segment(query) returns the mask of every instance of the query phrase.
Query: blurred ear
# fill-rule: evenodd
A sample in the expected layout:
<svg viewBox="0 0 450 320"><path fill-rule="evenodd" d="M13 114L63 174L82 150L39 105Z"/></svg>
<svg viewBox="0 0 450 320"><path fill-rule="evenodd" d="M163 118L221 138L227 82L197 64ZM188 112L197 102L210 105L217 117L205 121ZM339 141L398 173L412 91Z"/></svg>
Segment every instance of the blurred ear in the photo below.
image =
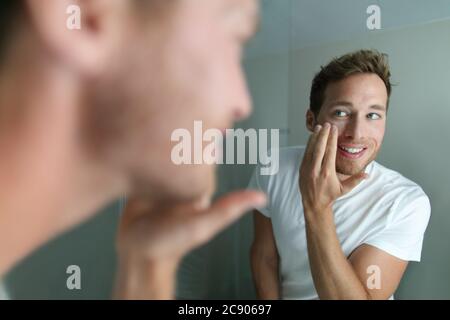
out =
<svg viewBox="0 0 450 320"><path fill-rule="evenodd" d="M306 115L306 126L308 130L312 133L314 130L315 124L316 126L316 121L314 113L309 109L308 108Z"/></svg>
<svg viewBox="0 0 450 320"><path fill-rule="evenodd" d="M105 67L107 58L118 44L121 32L126 24L124 12L129 12L125 6L130 5L130 1L122 0L26 0L27 7L32 29L36 32L46 51L58 62L75 71L90 75L95 74ZM78 28L76 23L78 18L80 23Z"/></svg>

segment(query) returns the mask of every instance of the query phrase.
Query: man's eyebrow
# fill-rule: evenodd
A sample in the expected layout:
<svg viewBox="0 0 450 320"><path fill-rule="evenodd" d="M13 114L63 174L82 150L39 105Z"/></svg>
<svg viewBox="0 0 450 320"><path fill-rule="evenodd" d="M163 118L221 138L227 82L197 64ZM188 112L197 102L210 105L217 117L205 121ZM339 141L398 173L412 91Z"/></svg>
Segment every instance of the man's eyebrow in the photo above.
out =
<svg viewBox="0 0 450 320"><path fill-rule="evenodd" d="M261 10L258 4L256 7L247 6L243 8L242 3L238 2L230 1L225 2L226 11L231 15L233 19L239 19L238 23L241 24L242 22L243 31L245 31L245 36L246 40L248 40L256 35L260 30L262 22L261 21Z"/></svg>
<svg viewBox="0 0 450 320"><path fill-rule="evenodd" d="M353 104L351 102L345 101L338 101L330 103L329 108L338 107L340 106L345 107L354 108ZM386 111L386 107L382 105L376 104L369 106L369 109L372 109L382 111Z"/></svg>
<svg viewBox="0 0 450 320"><path fill-rule="evenodd" d="M250 20L249 22L249 26L250 36L253 36L260 31L262 22L261 21L261 5L257 1L255 2L248 2L251 3L247 5L245 9L245 19Z"/></svg>
<svg viewBox="0 0 450 320"><path fill-rule="evenodd" d="M331 102L329 106L329 108L340 106L343 106L353 108L353 104L351 102L345 101L334 101L336 102Z"/></svg>
<svg viewBox="0 0 450 320"><path fill-rule="evenodd" d="M248 28L247 30L248 32L247 36L250 38L254 37L261 29L262 20L261 17L260 10L258 9L256 10L245 10L248 12L243 13L243 14L242 18L246 20L246 24Z"/></svg>
<svg viewBox="0 0 450 320"><path fill-rule="evenodd" d="M371 109L382 111L386 111L386 107L382 106L383 105L379 105L375 104L377 105L371 105L370 108Z"/></svg>

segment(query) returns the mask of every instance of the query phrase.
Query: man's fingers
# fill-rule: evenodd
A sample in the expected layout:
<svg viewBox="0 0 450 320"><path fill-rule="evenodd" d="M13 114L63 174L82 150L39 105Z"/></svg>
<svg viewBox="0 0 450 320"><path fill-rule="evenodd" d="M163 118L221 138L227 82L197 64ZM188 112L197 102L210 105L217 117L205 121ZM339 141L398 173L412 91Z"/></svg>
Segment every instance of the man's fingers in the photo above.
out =
<svg viewBox="0 0 450 320"><path fill-rule="evenodd" d="M220 231L239 218L246 212L251 210L251 209L263 207L266 203L266 198L263 193L255 191L238 191L225 196L216 201L212 206L193 218L192 231L196 240L196 245L199 245L209 240Z"/></svg>
<svg viewBox="0 0 450 320"><path fill-rule="evenodd" d="M368 178L368 176L366 173L362 172L362 173L357 174L349 178L343 182L342 181L343 194L345 194L349 192L359 184L359 183Z"/></svg>
<svg viewBox="0 0 450 320"><path fill-rule="evenodd" d="M211 204L211 197L213 197L209 194L204 194L203 196L193 203L194 208L197 210L204 210L208 208Z"/></svg>
<svg viewBox="0 0 450 320"><path fill-rule="evenodd" d="M322 126L321 125L317 125L316 127L315 125L314 131L310 136L308 140L307 146L306 146L304 158L304 162L308 164L311 164L313 156L315 146L317 138L322 128Z"/></svg>
<svg viewBox="0 0 450 320"><path fill-rule="evenodd" d="M314 148L313 152L312 161L312 169L314 173L314 174L318 175L319 174L321 170L325 152L326 151L328 138L330 131L330 124L326 122L322 129L318 135Z"/></svg>
<svg viewBox="0 0 450 320"><path fill-rule="evenodd" d="M335 170L336 168L336 158L337 150L338 132L337 127L333 125L331 129L327 144L327 151L326 149L323 165L329 169L330 170Z"/></svg>
<svg viewBox="0 0 450 320"><path fill-rule="evenodd" d="M127 200L123 210L121 217L121 224L126 224L130 223L141 216L147 214L151 208L150 203L147 199L135 197L132 197Z"/></svg>

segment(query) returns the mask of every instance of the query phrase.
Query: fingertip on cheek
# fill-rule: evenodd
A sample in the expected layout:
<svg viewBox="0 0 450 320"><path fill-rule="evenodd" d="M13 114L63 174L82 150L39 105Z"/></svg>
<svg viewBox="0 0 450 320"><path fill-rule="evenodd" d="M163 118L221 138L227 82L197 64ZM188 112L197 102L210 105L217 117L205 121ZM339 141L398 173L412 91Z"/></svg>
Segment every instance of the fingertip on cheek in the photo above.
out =
<svg viewBox="0 0 450 320"><path fill-rule="evenodd" d="M338 130L337 126L333 124L331 128L333 129L331 129L333 133L337 133L338 131Z"/></svg>

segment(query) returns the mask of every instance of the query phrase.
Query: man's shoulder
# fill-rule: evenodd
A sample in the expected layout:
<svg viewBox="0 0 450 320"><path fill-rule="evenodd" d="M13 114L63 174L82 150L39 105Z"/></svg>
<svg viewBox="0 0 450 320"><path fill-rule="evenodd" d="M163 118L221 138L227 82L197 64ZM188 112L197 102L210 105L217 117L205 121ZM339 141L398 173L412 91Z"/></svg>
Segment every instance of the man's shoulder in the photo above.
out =
<svg viewBox="0 0 450 320"><path fill-rule="evenodd" d="M292 146L284 147L279 149L280 161L280 165L282 161L283 162L285 162L282 164L299 164L303 157L305 150L306 147L301 145L297 145L299 146Z"/></svg>
<svg viewBox="0 0 450 320"><path fill-rule="evenodd" d="M305 150L305 146L290 146L270 150L269 154L272 160L276 158L278 161L277 172L271 173L264 175L258 170L259 179L265 182L269 189L276 189L281 186L285 187L293 181L298 178L298 172L303 156ZM259 169L265 165L260 165L261 166Z"/></svg>
<svg viewBox="0 0 450 320"><path fill-rule="evenodd" d="M287 174L290 175L294 172L298 171L301 161L302 161L305 149L305 146L298 145L300 146L293 146L283 147L276 150L272 150L272 152L278 152L279 156L279 172L273 177L280 177Z"/></svg>
<svg viewBox="0 0 450 320"><path fill-rule="evenodd" d="M419 184L412 180L406 177L399 172L388 168L380 164L381 163L374 162L374 171L377 176L378 184L383 188L384 192L389 192L394 197L398 200L407 199L412 200L416 198L428 198L425 192Z"/></svg>

